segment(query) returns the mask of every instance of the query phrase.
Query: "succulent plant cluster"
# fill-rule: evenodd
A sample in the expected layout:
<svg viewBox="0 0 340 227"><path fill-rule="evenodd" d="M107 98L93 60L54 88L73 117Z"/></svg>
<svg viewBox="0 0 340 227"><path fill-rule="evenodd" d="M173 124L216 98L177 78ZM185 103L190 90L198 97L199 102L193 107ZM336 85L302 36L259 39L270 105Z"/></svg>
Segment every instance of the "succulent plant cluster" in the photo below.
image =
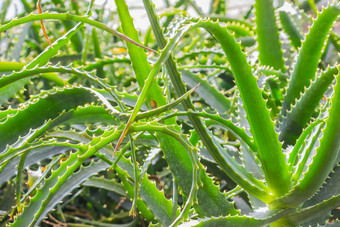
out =
<svg viewBox="0 0 340 227"><path fill-rule="evenodd" d="M313 1L288 1L256 0L244 17L236 19L228 17L226 0L211 1L210 13L204 14L194 1L178 0L174 6L158 12L151 0L143 0L143 7L151 25L141 35L136 28L125 0L115 0L116 11L112 12L105 6L95 5L93 1L68 1L54 0L38 3L39 13L34 10L33 3L21 0L25 12L9 22L4 15L12 1L5 0L0 15L0 70L2 74L0 78L0 219L3 226L137 226L338 226L340 199L339 159L340 141L340 104L339 65L340 38L334 28L339 27L340 2L329 2L322 7ZM195 9L199 17L188 17L187 8ZM121 25L117 30L112 28L114 24Z"/></svg>

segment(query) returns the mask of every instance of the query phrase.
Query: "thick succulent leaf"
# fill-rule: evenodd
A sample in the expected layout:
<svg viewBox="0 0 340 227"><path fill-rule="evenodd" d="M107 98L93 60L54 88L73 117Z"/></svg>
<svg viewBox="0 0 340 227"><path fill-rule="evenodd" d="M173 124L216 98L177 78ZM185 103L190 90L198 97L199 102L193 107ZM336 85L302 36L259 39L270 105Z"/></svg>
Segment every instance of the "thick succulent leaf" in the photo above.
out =
<svg viewBox="0 0 340 227"><path fill-rule="evenodd" d="M296 27L298 18L297 14L293 14L289 12L285 11L285 5L284 5L279 12L279 16L282 27L285 32L288 35L291 42L291 43L295 49L298 49L301 45L302 35L300 31L299 30L299 26L297 26ZM286 2L285 4L290 4ZM290 5L289 5L290 7L292 6Z"/></svg>
<svg viewBox="0 0 340 227"><path fill-rule="evenodd" d="M70 41L72 46L75 51L80 52L82 51L84 39L83 38L83 34L80 32L79 32L74 36L70 39ZM76 24L74 21L62 21L62 23L67 31L73 28ZM66 8L64 2L65 1L57 0L53 0L52 2L59 8L65 9ZM89 7L93 7L91 5L91 3ZM74 5L73 3L72 5Z"/></svg>
<svg viewBox="0 0 340 227"><path fill-rule="evenodd" d="M322 129L323 135L319 140L320 145L316 149L312 161L309 165L307 170L297 183L293 190L283 197L273 202L273 206L297 206L314 195L324 182L336 163L340 147L340 142L339 138L340 134L340 119L337 115L340 110L340 79L338 74L337 83L334 87L333 97L331 97L331 105L328 116L325 120L326 126Z"/></svg>
<svg viewBox="0 0 340 227"><path fill-rule="evenodd" d="M332 172L326 180L325 182L315 195L310 199L305 202L302 207L304 208L315 205L331 198L334 196L337 196L340 190L340 166L337 166Z"/></svg>
<svg viewBox="0 0 340 227"><path fill-rule="evenodd" d="M140 113L137 114L136 119L137 120L150 117L156 115L158 115L167 111L171 109L180 103L191 95L197 88L200 84L197 84L196 86L180 97L178 98L174 101L166 105L158 107L152 110L147 111ZM169 120L166 121L169 122Z"/></svg>
<svg viewBox="0 0 340 227"><path fill-rule="evenodd" d="M250 37L255 35L256 31L253 25L244 20L240 20L233 18L227 17L223 15L213 15L209 16L209 18L214 21L217 21L226 23L226 28L232 32L234 32L236 37Z"/></svg>
<svg viewBox="0 0 340 227"><path fill-rule="evenodd" d="M197 204L195 204L195 209L198 214L203 217L208 216L212 216L216 214L225 214L234 213L235 211L231 204L224 196L219 190L219 187L214 184L211 178L209 178L205 173L200 175L200 179L203 184L198 190L197 197ZM157 137L158 141L159 140L167 161L176 181L182 189L185 194L189 196L190 187L192 176L192 167L189 156L187 152L183 152L183 148L179 149L178 148L174 149L174 144L176 147L180 147L180 143L176 141L175 145L172 140L170 140L166 137ZM165 152L166 151L172 151L170 152Z"/></svg>
<svg viewBox="0 0 340 227"><path fill-rule="evenodd" d="M262 98L261 92L257 85L255 77L252 74L251 69L245 58L239 46L228 32L217 24L209 21L200 21L193 24L191 20L190 28L187 24L170 41L165 49L168 49L176 41L180 39L179 35L184 34L188 31L197 27L201 27L213 34L224 50L227 54L227 58L230 64L238 86L244 96L243 97L248 114L247 116L252 124L252 128L255 142L259 149L260 158L263 162L266 175L269 179L270 187L278 194L283 193L290 188L290 178L288 171L277 135L274 130L274 125L270 118L269 110L265 106L265 102ZM228 163L227 164L208 134L201 121L196 117L189 115L189 119L192 123L203 142L213 157L227 173L232 171ZM181 94L185 93L185 87L181 79L174 62L169 59L165 64L169 73L171 80L175 87L177 93ZM159 45L165 47L165 41L161 33L157 20L154 19L153 8L148 9L148 2L144 1L152 25ZM188 109L194 109L190 101L184 102L184 106ZM244 181L236 176L232 176L234 181L241 184ZM251 96L247 95L250 91L256 94ZM254 109L258 110L250 113ZM280 170L280 174L276 173ZM267 130L263 131L264 127Z"/></svg>
<svg viewBox="0 0 340 227"><path fill-rule="evenodd" d="M148 177L143 177L143 180L140 189L140 195L143 200L146 204L149 209L154 213L156 218L161 221L161 223L165 226L169 226L172 222L173 221L171 216L173 207L171 202L169 199L167 203L164 203L164 196L163 192L159 191L155 183L151 183L147 178ZM176 213L179 214L179 212ZM152 192L154 193L149 193Z"/></svg>
<svg viewBox="0 0 340 227"><path fill-rule="evenodd" d="M57 82L63 85L69 85L68 82L62 79L57 76L52 74L52 72L67 73L73 74L83 78L85 78L97 84L101 87L110 95L114 102L118 103L120 106L119 96L114 89L108 85L104 79L98 78L91 73L82 70L78 68L67 67L58 65L50 66L52 65L46 65L42 67L35 67L31 69L23 68L21 71L12 73L12 74L0 78L0 89L3 87L21 80L25 80L25 78L40 74L45 75L50 73L53 75L45 76L41 76L47 79ZM116 111L107 104L107 107L111 109L114 113ZM106 102L103 100L104 103L108 103Z"/></svg>
<svg viewBox="0 0 340 227"><path fill-rule="evenodd" d="M319 76L315 81L311 83L310 88L309 86L301 97L287 114L280 126L279 130L280 132L280 140L284 142L285 145L294 145L296 140L300 135L303 128L305 128L311 119L312 114L314 113L316 108L320 103L321 98L323 97L326 90L327 90L337 74L338 74L338 67L330 68Z"/></svg>
<svg viewBox="0 0 340 227"><path fill-rule="evenodd" d="M94 137L90 143L85 145L81 145L79 150L69 155L68 159L61 163L58 169L54 170L51 174L42 187L38 189L36 194L31 199L28 205L24 209L20 215L16 216L14 222L9 226L33 226L37 225L40 220L44 217L46 210L53 208L48 204L55 199L53 199L56 194L59 193L60 188L64 185L67 180L82 164L85 161L94 154L101 148L113 140L117 138L120 132L116 130L106 130L102 135L98 137ZM72 147L72 143L68 146Z"/></svg>
<svg viewBox="0 0 340 227"><path fill-rule="evenodd" d="M303 178L303 173L306 172L306 168L308 171L308 167L311 162L312 162L313 158L313 151L319 146L318 142L322 135L322 128L323 128L325 124L321 123L320 125L316 126L313 130L313 131L306 140L304 144L305 145L301 147L299 151L299 156L297 160L296 161L296 166L294 166L293 181L298 181L302 176Z"/></svg>
<svg viewBox="0 0 340 227"><path fill-rule="evenodd" d="M330 37L331 40L337 51L340 52L340 36L337 34L333 32L331 32Z"/></svg>
<svg viewBox="0 0 340 227"><path fill-rule="evenodd" d="M50 211L59 203L63 201L61 200L73 191L72 190L80 186L80 184L92 176L103 170L107 169L109 166L108 164L101 160L97 162L92 162L88 165L85 167L81 166L79 170L78 170L69 177L62 186L58 189L56 193L49 198L49 202L45 205L43 210L39 216L35 216L38 220L37 219L37 224L41 222L41 220L45 218Z"/></svg>
<svg viewBox="0 0 340 227"><path fill-rule="evenodd" d="M138 196L137 205L138 209L146 220L152 221L156 216L161 223L168 224L172 222L172 205L171 201L165 198L163 192L158 190L155 184L151 183L147 177L144 177L141 183L140 192L141 200ZM133 179L134 173L133 165L130 160L123 157L121 157L115 168L118 174L121 178L125 188L130 198L134 198L134 190L133 185L129 179ZM53 135L58 135L67 138L67 137L79 142L87 143L91 141L90 137L85 134L80 134L76 132L68 131L70 132L60 132L57 134L54 133ZM95 155L102 159L107 161L111 165L113 164L117 157L112 158L112 147L104 147L98 151ZM149 207L145 204L150 204L150 207Z"/></svg>
<svg viewBox="0 0 340 227"><path fill-rule="evenodd" d="M159 156L159 154L161 150L156 148L152 148L154 149L151 149L149 153L145 159L144 163L141 169L141 177L145 177L143 176L146 174L148 169L151 164L151 162L155 159L158 154Z"/></svg>
<svg viewBox="0 0 340 227"><path fill-rule="evenodd" d="M177 140L168 135L161 133L156 133L156 137L165 156L169 164L169 166L176 180L186 196L189 196L193 169L188 152L185 149ZM198 189L198 205L194 206L200 216L225 215L236 212L231 203L219 192L219 188L215 186L210 178L202 173L201 180L205 182L204 186ZM135 55L141 58L134 58L135 64L134 69L141 88L142 87L147 76L151 70L150 66L147 67L144 65L137 67L139 65L146 62L148 64L146 59L140 59L146 57L144 53L140 53L141 49L137 49L132 46L128 46L129 50L133 56ZM162 103L166 103L166 100L155 82L151 87L147 97L155 101L159 107ZM125 34L138 41L138 34L132 22L126 21L129 23L122 23ZM123 1L119 1L122 6L120 18L123 21L130 18L130 16ZM165 121L166 124L176 124L176 119L170 119ZM210 203L206 203L206 201L214 201ZM186 92L179 94L183 96ZM154 14L154 19L157 20L157 18ZM147 72L144 68L148 68ZM149 103L146 105L150 107Z"/></svg>
<svg viewBox="0 0 340 227"><path fill-rule="evenodd" d="M104 24L97 21L91 19L87 16L81 16L75 15L68 13L52 13L44 12L46 13L38 14L29 14L28 16L20 18L13 19L13 20L1 26L0 27L0 32L2 32L21 24L27 23L32 21L41 20L51 19L60 20L68 20L89 24L93 26L108 32L124 40L140 47L151 51L155 51L138 43L134 41L128 37L113 29L109 27Z"/></svg>
<svg viewBox="0 0 340 227"><path fill-rule="evenodd" d="M68 147L53 146L49 146L47 147L43 147L35 149L29 152L26 159L24 168L27 168L32 165L38 163L42 161L50 158L56 155L60 155L71 149ZM2 185L16 175L16 167L19 163L20 157L16 157L12 159L8 162L8 163L1 166L0 173L0 185Z"/></svg>
<svg viewBox="0 0 340 227"><path fill-rule="evenodd" d="M289 170L292 171L294 166L298 160L299 156L303 150L304 149L306 148L306 143L308 143L307 137L308 138L315 130L324 121L320 120L317 120L309 125L302 133L300 137L298 139L292 150L289 151L289 155L288 162L290 166L289 165ZM287 150L292 148L288 146Z"/></svg>
<svg viewBox="0 0 340 227"><path fill-rule="evenodd" d="M87 104L84 106L79 106L73 111L61 114L59 118L63 118L64 122L62 123L67 124L87 124L94 123L92 124L98 123L111 124L115 124L115 125L119 123L117 117L113 116L108 109L104 106L100 106L96 105Z"/></svg>
<svg viewBox="0 0 340 227"><path fill-rule="evenodd" d="M153 123L141 124L134 124L131 129L133 131L155 131L170 135L183 145L186 149L189 155L192 166L192 173L191 186L188 198L181 213L174 221L170 226L175 226L180 221L183 216L189 209L193 202L197 201L197 196L200 179L200 175L199 174L204 172L199 171L200 166L197 155L197 149L190 144L183 135L178 132L175 127L171 127L152 122ZM230 209L230 204L227 204L226 208L228 213L239 213L234 209ZM190 184L186 185L189 186Z"/></svg>
<svg viewBox="0 0 340 227"><path fill-rule="evenodd" d="M71 87L48 92L42 92L39 96L42 98L35 98L30 101L14 115L8 117L7 120L0 124L0 137L2 138L2 142L0 145L0 150L4 150L6 145L13 144L17 140L19 136L24 136L32 128L36 128L43 124L45 120L56 118L61 113L75 108L80 105L93 102L97 102L97 100L101 98L101 95L93 90L83 87Z"/></svg>
<svg viewBox="0 0 340 227"><path fill-rule="evenodd" d="M275 69L285 71L283 55L281 48L281 45L279 37L278 28L276 22L273 4L273 0L256 0L254 5L255 9L255 16L257 40L258 44L259 56L260 64L263 65L271 66Z"/></svg>
<svg viewBox="0 0 340 227"><path fill-rule="evenodd" d="M151 71L151 66L148 61L146 53L141 49L134 45L127 43L129 55L131 59L132 66L136 75L136 78L140 87L143 87L148 75ZM115 0L117 7L117 9L121 23L122 28L125 34L131 38L138 43L140 43L138 33L134 26L132 17L131 17L126 4L125 1L119 0ZM155 83L150 87L150 93L147 95L146 102L147 107L151 108L151 100L155 101L157 106L161 106L166 104L166 100L163 94L162 95L162 90L160 86Z"/></svg>
<svg viewBox="0 0 340 227"><path fill-rule="evenodd" d="M220 43L226 54L235 78L235 80L241 96L250 126L253 137L258 150L259 157L270 189L273 190L273 193L279 195L285 193L290 187L290 178L287 166L284 160L284 156L281 150L281 144L279 143L278 136L274 129L274 124L270 118L270 113L266 106L265 102L262 97L261 91L257 85L256 79L253 75L250 67L244 55L241 51L238 45L236 45L234 39L225 30L221 29L218 25L207 22L202 26L212 33ZM279 168L280 175L278 172L277 172ZM249 95L250 92L253 95Z"/></svg>
<svg viewBox="0 0 340 227"><path fill-rule="evenodd" d="M244 216L237 216L217 217L209 218L189 221L182 224L181 227L188 226L200 226L204 227L223 226L234 227L245 226L260 227L270 223L293 211L291 209L281 210L260 211Z"/></svg>
<svg viewBox="0 0 340 227"><path fill-rule="evenodd" d="M45 65L52 56L56 55L61 47L67 44L72 36L77 33L78 30L84 26L80 22L77 26L70 30L64 35L53 43L51 47L46 48L45 50L29 63L24 67L27 69L31 69L37 66L41 66ZM0 88L0 94L1 92L0 100L0 104L3 104L9 98L16 94L19 91L31 80L28 78L24 78L26 79L21 80ZM0 31L2 27L4 26L0 26Z"/></svg>
<svg viewBox="0 0 340 227"><path fill-rule="evenodd" d="M45 178L48 173L50 173L51 169L54 168L55 164L58 163L63 156L64 155L61 155L54 157L51 161L46 167L42 173L40 172L41 170L39 169L35 172L39 173L32 177L33 180L32 181L33 184L30 183L30 179L28 182L29 186L29 190L23 195L20 201L22 202L20 203L24 203L29 195L36 189Z"/></svg>
<svg viewBox="0 0 340 227"><path fill-rule="evenodd" d="M311 220L315 220L316 221L316 217L321 216L321 217L326 215L325 219L323 219L321 223L318 224L324 224L326 221L328 217L329 213L332 209L337 208L340 204L340 195L338 195L333 197L318 204L308 207L302 209L295 213L288 215L284 218L286 222L292 225L297 225Z"/></svg>
<svg viewBox="0 0 340 227"><path fill-rule="evenodd" d="M92 176L94 177L91 177L82 183L83 186L94 187L103 189L114 192L122 196L126 196L126 192L123 185L119 183L115 180L111 179L106 179L103 177L98 177ZM107 169L108 167L108 165L104 164L106 163L101 162ZM99 169L98 173L100 171Z"/></svg>
<svg viewBox="0 0 340 227"><path fill-rule="evenodd" d="M300 92L304 91L304 87L308 87L311 79L314 80L317 69L318 64L321 57L323 48L324 48L328 33L329 33L334 21L335 21L340 13L340 3L335 3L332 5L330 5L322 11L314 21L313 26L311 27L309 32L306 36L299 53L297 61L294 67L289 85L282 108L281 115L285 116L290 108L291 104L295 104L295 99L300 97Z"/></svg>

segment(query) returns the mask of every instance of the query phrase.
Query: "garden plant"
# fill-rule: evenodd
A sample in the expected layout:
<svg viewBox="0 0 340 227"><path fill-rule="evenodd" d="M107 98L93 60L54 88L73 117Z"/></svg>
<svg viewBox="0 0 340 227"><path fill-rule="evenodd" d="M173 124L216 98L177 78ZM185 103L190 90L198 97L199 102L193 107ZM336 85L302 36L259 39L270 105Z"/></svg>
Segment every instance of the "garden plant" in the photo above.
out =
<svg viewBox="0 0 340 227"><path fill-rule="evenodd" d="M138 1L149 22L142 31L138 31L131 16L133 8L123 0L108 1L100 4L93 0L67 1L56 0L36 1L19 0L24 12L8 9L15 4L10 0L3 0L0 15L0 215L1 226L21 227L34 226L339 226L340 188L339 169L340 131L340 109L339 56L340 46L339 25L340 3L336 1L257 0L236 18L229 16L228 0L212 0L207 13L192 0L162 1L167 6L162 9L156 8L152 0ZM188 15L189 10L195 11L196 16Z"/></svg>

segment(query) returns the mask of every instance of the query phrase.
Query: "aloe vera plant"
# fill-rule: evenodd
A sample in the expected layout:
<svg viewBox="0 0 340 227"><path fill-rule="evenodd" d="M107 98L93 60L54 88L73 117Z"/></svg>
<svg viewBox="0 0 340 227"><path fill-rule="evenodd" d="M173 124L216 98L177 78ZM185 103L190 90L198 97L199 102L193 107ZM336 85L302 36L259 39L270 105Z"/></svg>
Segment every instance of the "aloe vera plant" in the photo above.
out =
<svg viewBox="0 0 340 227"><path fill-rule="evenodd" d="M331 2L321 9L315 1L306 1L313 12L308 11L304 4L280 1L278 7L270 0L256 0L242 19L227 18L228 8L224 0L213 1L207 14L192 1L180 1L160 14L151 0L142 0L150 25L145 35L138 32L134 24L131 10L124 0L114 0L117 12L113 17L105 5L96 5L93 0L88 2L66 1L37 2L39 11L33 11L33 3L21 0L26 12L9 21L0 16L1 46L8 46L1 55L0 106L0 219L4 226L137 226L319 226L338 226L337 209L340 205L339 163L340 133L339 36L336 31L340 10L338 1ZM188 17L187 8L195 10L199 17ZM13 3L6 1L3 8ZM113 22L119 29L112 29Z"/></svg>

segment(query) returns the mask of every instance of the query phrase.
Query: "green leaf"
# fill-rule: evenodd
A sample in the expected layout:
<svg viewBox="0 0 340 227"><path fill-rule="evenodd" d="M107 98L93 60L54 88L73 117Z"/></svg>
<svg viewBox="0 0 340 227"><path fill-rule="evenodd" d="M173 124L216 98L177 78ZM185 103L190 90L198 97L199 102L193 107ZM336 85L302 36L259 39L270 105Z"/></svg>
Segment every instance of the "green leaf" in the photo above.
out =
<svg viewBox="0 0 340 227"><path fill-rule="evenodd" d="M319 216L328 215L331 210L337 208L340 204L340 195L338 195L333 197L318 204L302 209L295 213L286 216L284 219L290 224L296 225L301 224L310 220L312 220ZM325 221L326 223L326 219L324 219L323 223L318 223L323 225Z"/></svg>
<svg viewBox="0 0 340 227"><path fill-rule="evenodd" d="M67 33L57 40L52 44L53 48L49 46L48 48L47 48L40 54L24 67L27 69L31 69L37 66L42 66L46 64L51 57L57 54L61 47L62 47L68 43L70 38L75 34L77 33L77 32L83 25L82 23L78 23L75 27L67 32ZM4 87L0 88L0 104L3 104L5 102L23 88L30 80L31 79L27 78L26 79L10 84ZM2 27L4 26L0 26L0 31Z"/></svg>
<svg viewBox="0 0 340 227"><path fill-rule="evenodd" d="M256 0L254 5L255 9L255 14L256 30L259 54L259 60L261 65L271 66L275 69L285 71L283 55L281 48L281 45L279 37L278 27L276 23L275 15L274 11L273 2L272 0Z"/></svg>
<svg viewBox="0 0 340 227"><path fill-rule="evenodd" d="M137 43L128 37L109 27L104 24L88 18L88 16L80 16L67 13L50 13L46 12L42 14L31 14L25 17L20 18L18 19L14 19L6 24L1 26L0 27L0 32L2 32L11 28L18 25L30 22L30 21L43 20L49 19L64 20L70 20L72 21L85 23L106 31L126 41L145 49L155 52L155 51L138 43Z"/></svg>
<svg viewBox="0 0 340 227"><path fill-rule="evenodd" d="M103 170L107 169L110 166L101 160L97 162L93 161L85 167L81 166L79 170L71 175L62 186L58 189L56 193L50 197L48 197L49 202L45 205L43 207L43 211L38 211L42 213L39 216L34 217L38 219L36 223L40 223L47 215L58 203L62 202L62 200L76 188L80 186L82 182L83 182L92 176Z"/></svg>
<svg viewBox="0 0 340 227"><path fill-rule="evenodd" d="M325 119L326 125L322 131L323 135L319 141L320 145L316 149L316 153L312 158L312 162L309 164L308 169L300 179L294 189L285 196L273 202L273 206L285 206L287 207L296 206L300 204L312 196L318 190L325 180L333 168L334 165L337 161L338 154L340 149L340 142L339 138L340 134L340 119L337 115L340 110L340 89L339 74L337 77L337 83L334 87L334 91L333 96L331 99L331 106L329 110L327 118Z"/></svg>
<svg viewBox="0 0 340 227"><path fill-rule="evenodd" d="M310 80L314 80L320 58L321 58L323 48L325 47L325 42L332 26L334 21L335 21L340 13L340 3L334 3L323 10L314 21L313 26L311 27L309 32L306 36L299 53L297 61L294 67L289 85L282 108L281 115L285 116L291 105L295 103L295 99L300 97L300 92L304 91L304 87L308 87L310 83Z"/></svg>
<svg viewBox="0 0 340 227"><path fill-rule="evenodd" d="M192 176L193 171L189 155L183 146L176 140L170 136L160 133L156 133L157 140L158 140L168 162L170 168L174 175L174 177L183 191L185 195L189 196ZM204 216L219 215L233 213L237 213L230 202L219 192L219 188L213 184L210 178L203 174L200 179L205 182L204 186L198 189L198 205L194 205L199 215ZM155 89L157 83L153 83L147 97L156 101L157 105L165 102L165 98L161 92L159 92L159 88ZM134 68L138 81L142 81L143 83L139 83L141 88L144 83L145 79L150 70L146 71L143 69L147 66L143 65L139 68L136 63ZM123 30L125 26L126 34L138 40L137 32L131 22L127 21L127 23L122 23ZM128 45L128 49L132 48L130 56L139 56L140 58L134 60L140 64L141 63L138 61L147 62L147 60L141 60L142 57L146 57L144 53L137 53L142 51L140 50ZM121 13L122 21L127 19L125 17L130 18L126 5L119 1L125 10ZM174 118L164 122L167 124L175 124L176 122ZM209 203L205 201L214 201ZM156 16L153 18L157 20ZM151 8L145 8L148 10Z"/></svg>
<svg viewBox="0 0 340 227"><path fill-rule="evenodd" d="M300 98L288 113L281 124L279 129L280 133L280 140L284 142L285 146L288 145L294 145L296 140L300 135L304 127L306 127L315 111L316 107L320 104L320 101L324 95L325 91L327 90L337 74L338 74L338 67L332 67L327 70L320 75L314 82L311 82L310 87L306 88L306 90Z"/></svg>
<svg viewBox="0 0 340 227"><path fill-rule="evenodd" d="M106 179L103 177L99 177L93 176L82 183L83 186L93 187L100 188L105 190L114 192L122 196L126 196L126 193L123 185L117 182L116 180L112 179ZM104 164L105 167L108 168L108 165L106 165L103 163L100 164Z"/></svg>
<svg viewBox="0 0 340 227"><path fill-rule="evenodd" d="M281 22L283 30L287 33L291 42L295 49L298 49L301 45L302 36L297 26L296 27L293 21L296 18L291 18L294 16L289 13L283 10L280 10L279 13L280 22Z"/></svg>
<svg viewBox="0 0 340 227"><path fill-rule="evenodd" d="M322 186L314 196L310 199L305 202L302 207L305 208L315 205L331 198L334 196L337 196L340 190L340 166L336 166L329 176L328 177Z"/></svg>
<svg viewBox="0 0 340 227"><path fill-rule="evenodd" d="M72 87L48 92L42 92L39 96L43 98L37 98L33 99L27 103L25 108L21 108L16 114L7 118L8 119L0 124L0 137L2 138L2 142L0 145L0 150L4 150L7 145L11 145L17 140L19 136L24 136L32 128L36 128L43 124L45 120L46 120L58 117L60 113L77 107L77 106L92 102L97 102L100 94L88 88L78 87Z"/></svg>
<svg viewBox="0 0 340 227"><path fill-rule="evenodd" d="M68 147L53 146L50 146L46 147L42 147L31 150L28 155L25 162L25 166L23 167L27 168L32 165L35 164L39 163L39 162L57 155L58 155L62 154L71 149ZM1 186L8 181L13 177L16 175L16 171L13 171L13 169L16 169L20 159L19 157L15 157L8 162L6 164L2 163L0 170L0 184Z"/></svg>
<svg viewBox="0 0 340 227"><path fill-rule="evenodd" d="M275 195L281 195L288 191L291 185L290 178L284 156L281 150L281 144L279 143L278 136L274 129L274 124L271 120L269 111L266 107L266 103L262 97L262 92L257 85L256 78L253 76L251 68L240 48L231 35L217 24L207 22L203 22L202 27L206 29L214 35L221 45L226 54L227 59L231 67L243 104L255 143L258 149L258 153L267 182L269 187Z"/></svg>
<svg viewBox="0 0 340 227"><path fill-rule="evenodd" d="M291 209L281 210L259 211L243 216L235 216L219 217L215 217L203 219L195 220L183 223L180 227L188 226L207 227L222 226L235 227L244 226L261 227L274 221L285 215L286 215L292 211Z"/></svg>

